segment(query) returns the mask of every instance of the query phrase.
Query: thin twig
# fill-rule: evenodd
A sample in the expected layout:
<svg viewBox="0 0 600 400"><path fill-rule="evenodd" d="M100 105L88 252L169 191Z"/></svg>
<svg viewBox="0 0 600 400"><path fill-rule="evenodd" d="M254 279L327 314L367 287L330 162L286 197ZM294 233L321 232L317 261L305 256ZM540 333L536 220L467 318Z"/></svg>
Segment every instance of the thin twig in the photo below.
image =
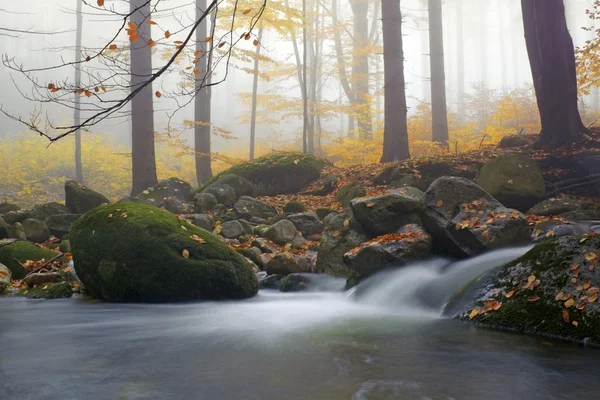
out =
<svg viewBox="0 0 600 400"><path fill-rule="evenodd" d="M58 259L59 259L65 255L62 253L57 254L57 255L46 261L38 267L33 270L26 275L26 277L35 273L39 271Z"/></svg>

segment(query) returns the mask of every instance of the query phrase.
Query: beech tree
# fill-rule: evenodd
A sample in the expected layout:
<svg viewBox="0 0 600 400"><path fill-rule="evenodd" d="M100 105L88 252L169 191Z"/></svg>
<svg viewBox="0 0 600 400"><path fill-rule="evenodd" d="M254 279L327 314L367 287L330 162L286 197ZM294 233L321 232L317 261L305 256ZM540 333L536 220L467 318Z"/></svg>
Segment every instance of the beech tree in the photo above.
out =
<svg viewBox="0 0 600 400"><path fill-rule="evenodd" d="M537 146L561 147L583 139L583 135L588 131L582 122L578 107L578 95L574 48L573 41L568 31L563 0L521 0L526 43L541 120L541 130Z"/></svg>
<svg viewBox="0 0 600 400"><path fill-rule="evenodd" d="M383 151L381 162L387 162L404 160L410 158L408 143L407 110L404 70L404 61L402 35L402 16L400 6L400 0L382 0L382 21L384 72L384 134Z"/></svg>
<svg viewBox="0 0 600 400"><path fill-rule="evenodd" d="M441 0L429 0L428 4L429 22L431 86L432 122L432 141L441 143L443 147L448 147L448 137L449 139L447 114L445 81L444 58L443 30L442 19L442 4Z"/></svg>

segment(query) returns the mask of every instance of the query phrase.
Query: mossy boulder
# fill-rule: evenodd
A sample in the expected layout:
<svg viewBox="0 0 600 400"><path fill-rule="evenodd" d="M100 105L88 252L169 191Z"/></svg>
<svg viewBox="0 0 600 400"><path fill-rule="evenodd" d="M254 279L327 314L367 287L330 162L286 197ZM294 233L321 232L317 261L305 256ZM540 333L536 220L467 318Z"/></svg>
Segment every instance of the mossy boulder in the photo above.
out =
<svg viewBox="0 0 600 400"><path fill-rule="evenodd" d="M194 196L194 204L196 213L202 213L212 211L217 206L218 202L217 198L213 194L209 193L199 193Z"/></svg>
<svg viewBox="0 0 600 400"><path fill-rule="evenodd" d="M42 243L48 240L50 236L50 231L45 223L39 220L33 219L27 219L21 223L27 239L28 240L38 243Z"/></svg>
<svg viewBox="0 0 600 400"><path fill-rule="evenodd" d="M561 338L581 342L591 342L600 346L600 303L597 299L600 289L600 269L598 265L600 254L600 238L583 236L557 238L540 243L523 256L500 268L489 272L470 285L453 299L446 309L446 314L490 326Z"/></svg>
<svg viewBox="0 0 600 400"><path fill-rule="evenodd" d="M231 207L236 203L237 197L235 190L231 185L215 182L204 189L202 193L209 193L213 195L216 199L218 204L221 204L227 207Z"/></svg>
<svg viewBox="0 0 600 400"><path fill-rule="evenodd" d="M301 213L289 215L287 217L288 220L292 222L298 231L302 233L303 236L307 237L312 235L319 234L324 230L324 226L316 213L312 212L305 213Z"/></svg>
<svg viewBox="0 0 600 400"><path fill-rule="evenodd" d="M141 200L145 203L157 206L161 206L168 198L175 198L182 201L191 201L194 195L194 191L191 184L175 177L172 177L168 179L160 181L155 185L145 190L137 196Z"/></svg>
<svg viewBox="0 0 600 400"><path fill-rule="evenodd" d="M24 229L21 223L19 222L15 222L11 227L9 231L9 237L12 238L22 240L27 240L26 234Z"/></svg>
<svg viewBox="0 0 600 400"><path fill-rule="evenodd" d="M248 196L242 196L236 203L233 208L236 216L240 219L251 220L255 218L267 219L278 215L277 210L271 205L269 203L263 202Z"/></svg>
<svg viewBox="0 0 600 400"><path fill-rule="evenodd" d="M531 230L528 222L524 215L516 210L506 208L483 189L468 179L455 177L441 177L432 183L422 199L421 218L423 225L432 236L434 241L434 249L439 250L454 256L462 257L475 255L492 249L528 243L531 239Z"/></svg>
<svg viewBox="0 0 600 400"><path fill-rule="evenodd" d="M9 268L12 273L13 279L21 279L25 277L27 271L20 265L29 260L34 261L38 261L43 259L47 260L57 255L57 253L53 251L37 246L35 244L25 241L15 241L13 243L0 247L0 262Z"/></svg>
<svg viewBox="0 0 600 400"><path fill-rule="evenodd" d="M256 190L256 195L263 195L270 196L280 194L296 193L313 181L318 178L325 164L324 160L308 154L287 152L278 152L261 157L249 162L232 167L211 179L204 187L206 187L215 182L219 179L221 175L230 174L237 175L246 179L254 185Z"/></svg>
<svg viewBox="0 0 600 400"><path fill-rule="evenodd" d="M323 221L327 216L333 213L337 213L339 212L335 210L330 208L323 207L321 208L317 208L315 211L315 212L319 218L319 219Z"/></svg>
<svg viewBox="0 0 600 400"><path fill-rule="evenodd" d="M519 135L508 135L501 138L498 148L520 148L528 145L532 143L531 139L525 136Z"/></svg>
<svg viewBox="0 0 600 400"><path fill-rule="evenodd" d="M31 216L31 210L18 210L16 211L11 211L1 216L7 224L12 225L18 222L22 222L23 221Z"/></svg>
<svg viewBox="0 0 600 400"><path fill-rule="evenodd" d="M29 288L21 291L19 294L29 298L36 299L55 299L68 298L72 296L73 292L71 285L67 281L58 283L43 285L33 288Z"/></svg>
<svg viewBox="0 0 600 400"><path fill-rule="evenodd" d="M584 204L578 199L571 196L559 196L544 200L536 204L527 211L527 214L534 214L540 216L554 216L569 212L580 210Z"/></svg>
<svg viewBox="0 0 600 400"><path fill-rule="evenodd" d="M67 207L59 203L51 202L35 206L30 212L21 210L16 212L17 213L23 212L25 214L25 218L19 220L14 222L23 222L26 218L36 219L40 221L44 221L48 216L60 214L68 214L73 213Z"/></svg>
<svg viewBox="0 0 600 400"><path fill-rule="evenodd" d="M341 188L335 195L336 200L341 203L343 207L348 207L353 199L361 197L367 195L364 186L359 182L354 182L349 184L348 184Z"/></svg>
<svg viewBox="0 0 600 400"><path fill-rule="evenodd" d="M106 203L106 204L111 203L109 199L103 195L85 186L74 180L69 180L65 182L65 206L75 214L82 214L96 207Z"/></svg>
<svg viewBox="0 0 600 400"><path fill-rule="evenodd" d="M238 175L230 173L224 173L219 175L215 183L219 184L223 184L231 186L234 190L236 194L236 198L239 198L243 196L253 196L255 191L254 185L247 179Z"/></svg>
<svg viewBox="0 0 600 400"><path fill-rule="evenodd" d="M334 276L345 277L350 273L350 270L343 261L344 254L364 242L368 239L361 226L351 217L341 214L331 214L326 219L325 228L322 234L318 249L318 253L316 265L317 272L322 273L327 273Z"/></svg>
<svg viewBox="0 0 600 400"><path fill-rule="evenodd" d="M418 189L410 187L405 188L389 190L384 194L370 197L362 197L354 199L350 203L354 217L361 224L365 231L373 236L377 236L395 232L401 227L408 224L420 224L419 212L420 208L420 202L424 195L424 193Z"/></svg>
<svg viewBox="0 0 600 400"><path fill-rule="evenodd" d="M209 299L245 298L254 296L258 290L257 278L243 257L228 247L212 234L187 222L181 221L176 215L150 205L131 203L120 203L96 208L87 213L72 226L70 240L76 273L92 296L114 302L167 302Z"/></svg>
<svg viewBox="0 0 600 400"><path fill-rule="evenodd" d="M477 184L480 186L506 207L513 208L524 211L528 209L543 199L546 193L544 179L540 168L532 158L523 154L506 154L493 159L483 166L477 178Z"/></svg>
<svg viewBox="0 0 600 400"><path fill-rule="evenodd" d="M285 214L291 214L302 213L306 211L306 207L301 203L296 201L290 201L284 205L283 210Z"/></svg>

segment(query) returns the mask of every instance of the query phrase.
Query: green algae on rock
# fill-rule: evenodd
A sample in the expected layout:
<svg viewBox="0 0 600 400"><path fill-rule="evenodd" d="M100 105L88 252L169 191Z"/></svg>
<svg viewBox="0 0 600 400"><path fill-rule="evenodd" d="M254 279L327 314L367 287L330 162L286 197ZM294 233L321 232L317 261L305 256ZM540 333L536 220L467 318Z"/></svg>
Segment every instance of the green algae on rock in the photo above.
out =
<svg viewBox="0 0 600 400"><path fill-rule="evenodd" d="M21 279L25 277L26 271L21 264L29 260L34 261L38 261L43 259L47 260L57 255L57 253L51 250L45 249L27 241L23 241L19 240L5 246L0 246L0 263L4 264L11 270L13 279Z"/></svg>
<svg viewBox="0 0 600 400"><path fill-rule="evenodd" d="M59 282L61 283L56 283L44 285L39 285L38 287L26 289L19 292L18 294L29 298L38 299L54 299L67 298L71 297L73 293L71 285L67 282Z"/></svg>
<svg viewBox="0 0 600 400"><path fill-rule="evenodd" d="M202 299L231 299L252 297L257 293L259 285L255 275L244 258L221 242L218 238L206 231L180 219L176 215L150 205L135 203L120 203L98 207L88 212L73 225L70 240L76 273L92 296L114 302L169 302Z"/></svg>

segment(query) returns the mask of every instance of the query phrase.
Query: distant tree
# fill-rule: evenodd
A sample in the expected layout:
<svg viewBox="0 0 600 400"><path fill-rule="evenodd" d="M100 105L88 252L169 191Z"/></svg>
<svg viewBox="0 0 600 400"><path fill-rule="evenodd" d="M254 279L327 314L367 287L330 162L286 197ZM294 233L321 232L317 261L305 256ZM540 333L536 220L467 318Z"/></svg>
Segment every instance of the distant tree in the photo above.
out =
<svg viewBox="0 0 600 400"><path fill-rule="evenodd" d="M153 74L152 67L152 49L148 42L151 38L150 31L151 25L145 22L151 19L151 7L150 2L143 0L130 0L131 18L131 23L136 25L133 33L139 38L130 42L131 75L130 82L132 94L143 85L142 89L131 99L132 147L132 195L136 195L157 183L157 178L155 158L153 99L152 83L145 84Z"/></svg>
<svg viewBox="0 0 600 400"><path fill-rule="evenodd" d="M410 158L408 143L407 110L404 70L404 62L402 32L402 16L400 6L400 0L382 0L382 19L384 74L384 128L383 151L381 162L387 162L403 160Z"/></svg>
<svg viewBox="0 0 600 400"><path fill-rule="evenodd" d="M76 55L75 60L76 64L75 69L75 84L77 87L81 87L81 70L79 66L82 59L82 31L83 25L82 4L82 0L76 0L76 42L75 51ZM81 153L81 130L78 128L75 132L75 162L76 180L80 183L84 183ZM77 92L76 91L74 99L74 125L78 127L81 123L81 93Z"/></svg>
<svg viewBox="0 0 600 400"><path fill-rule="evenodd" d="M521 0L526 43L541 120L541 131L537 145L544 146L557 147L569 144L582 139L588 129L583 125L578 108L578 98L576 68L573 42L567 27L564 4L563 0Z"/></svg>
<svg viewBox="0 0 600 400"><path fill-rule="evenodd" d="M262 39L263 29L262 24L259 24L258 37L257 39L259 43L256 47L256 56L254 60L254 70L253 83L252 96L250 132L250 145L249 160L253 160L255 157L255 147L256 125L256 117L257 99L258 91L259 69L260 53L262 45L260 43ZM306 121L306 116L304 116L304 117Z"/></svg>
<svg viewBox="0 0 600 400"><path fill-rule="evenodd" d="M209 43L205 40L209 36L207 19L200 19L207 8L207 0L196 0L196 19L202 21L199 25L196 31L196 53L198 73L195 75L194 120L195 118L194 130L196 175L199 186L212 178L211 158L211 87L205 83L209 79L211 59L209 55Z"/></svg>
<svg viewBox="0 0 600 400"><path fill-rule="evenodd" d="M448 121L447 114L445 81L444 58L443 30L442 19L442 0L429 0L428 4L429 22L431 86L432 122L432 141L441 143L443 147L448 147Z"/></svg>

